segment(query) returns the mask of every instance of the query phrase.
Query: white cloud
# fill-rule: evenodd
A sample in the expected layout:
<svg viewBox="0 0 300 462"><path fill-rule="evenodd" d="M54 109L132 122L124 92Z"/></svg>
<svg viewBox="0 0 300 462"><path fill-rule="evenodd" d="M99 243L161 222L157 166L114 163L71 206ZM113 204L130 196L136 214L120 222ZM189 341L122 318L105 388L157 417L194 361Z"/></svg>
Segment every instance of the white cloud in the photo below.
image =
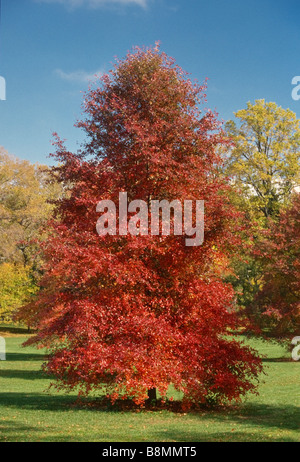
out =
<svg viewBox="0 0 300 462"><path fill-rule="evenodd" d="M94 81L103 75L103 71L99 70L93 73L89 73L83 70L79 70L67 73L60 69L56 69L54 73L62 79L71 82L84 83L88 83Z"/></svg>
<svg viewBox="0 0 300 462"><path fill-rule="evenodd" d="M85 6L92 8L97 8L101 7L105 5L117 5L115 4L124 5L137 5L144 8L147 6L148 0L35 0L36 2L41 3L59 3L66 6L70 8L74 8L78 7Z"/></svg>

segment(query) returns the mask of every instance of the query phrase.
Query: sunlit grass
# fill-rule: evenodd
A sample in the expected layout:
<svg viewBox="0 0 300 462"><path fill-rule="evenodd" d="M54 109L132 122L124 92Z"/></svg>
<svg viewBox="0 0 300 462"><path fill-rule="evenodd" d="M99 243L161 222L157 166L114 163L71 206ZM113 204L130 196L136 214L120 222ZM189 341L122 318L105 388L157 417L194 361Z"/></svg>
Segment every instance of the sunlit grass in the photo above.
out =
<svg viewBox="0 0 300 462"><path fill-rule="evenodd" d="M168 411L120 411L109 409L89 408L73 404L76 396L46 391L50 380L40 371L44 353L33 348L22 349L21 345L25 338L21 331L13 332L6 332L7 350L7 361L0 361L0 441L80 441L125 442L129 441L160 442L238 441L300 441L300 395L299 391L300 373L300 362L292 362L289 358L289 354L280 346L255 340L247 341L267 357L264 361L266 375L262 375L262 381L259 388L259 396L250 395L244 404L221 411L204 411L200 413L175 413Z"/></svg>

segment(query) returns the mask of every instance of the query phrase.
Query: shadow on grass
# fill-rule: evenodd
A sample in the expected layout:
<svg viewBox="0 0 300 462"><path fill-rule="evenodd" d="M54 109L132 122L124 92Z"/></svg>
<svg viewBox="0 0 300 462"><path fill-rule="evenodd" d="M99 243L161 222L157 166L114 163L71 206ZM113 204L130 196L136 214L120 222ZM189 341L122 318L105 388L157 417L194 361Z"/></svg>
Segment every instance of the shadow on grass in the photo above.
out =
<svg viewBox="0 0 300 462"><path fill-rule="evenodd" d="M208 410L189 413L194 418L199 418L203 424L207 420L226 425L232 425L232 423L256 427L259 431L259 428L274 429L296 431L300 429L300 411L299 407L292 405L273 405L252 403L254 404L241 405L237 407L224 409L220 411ZM75 396L26 393L0 393L0 411L2 406L17 409L33 410L65 411L83 410L102 413L109 412L126 412L126 409L121 409L115 406L109 405L106 400L106 408L104 405L105 399L98 399L102 403L102 407L96 406L97 400L86 399L77 404ZM193 441L194 436L189 432L186 435L178 435L173 439L181 441ZM152 407L151 411L160 411L161 408ZM127 412L132 412L134 408L128 409ZM148 409L145 409L141 411L147 413ZM171 439L174 437L169 435Z"/></svg>
<svg viewBox="0 0 300 462"><path fill-rule="evenodd" d="M41 352L42 353L27 353L25 350L24 353L10 353L8 352L6 356L6 361L9 362L13 362L20 361L18 362L31 361L40 361L44 362L46 358L45 354Z"/></svg>
<svg viewBox="0 0 300 462"><path fill-rule="evenodd" d="M1 325L0 323L0 332L3 333L11 334L26 335L34 333L33 329L29 331L28 328L22 327L11 326Z"/></svg>
<svg viewBox="0 0 300 462"><path fill-rule="evenodd" d="M57 429L49 426L46 428L21 424L13 420L14 421L6 420L0 420L0 442L22 442L33 441L66 442L70 442L77 441L77 438L62 434L62 435L57 434Z"/></svg>
<svg viewBox="0 0 300 462"><path fill-rule="evenodd" d="M230 414L230 419L238 423L248 422L246 423L259 427L274 428L299 431L300 427L300 409L298 406L290 405L271 405L260 403L254 403L252 404L242 405L240 409L237 409L234 413Z"/></svg>
<svg viewBox="0 0 300 462"><path fill-rule="evenodd" d="M17 393L14 392L10 393L0 393L0 411L2 407L8 407L16 409L30 410L45 411L43 410L56 411L62 411L74 409L74 396L49 395L48 393L41 394L29 393Z"/></svg>
<svg viewBox="0 0 300 462"><path fill-rule="evenodd" d="M239 431L233 431L229 426L227 431L222 431L214 433L205 433L188 431L177 431L171 430L164 432L164 438L169 441L173 441L186 443L193 442L254 442L252 441L261 442L294 442L291 438L283 436L279 437L266 436L265 433L250 433Z"/></svg>
<svg viewBox="0 0 300 462"><path fill-rule="evenodd" d="M1 420L0 423L0 442L9 439L11 435L16 436L19 434L17 433L24 434L28 434L41 432L42 430L38 429L38 428L27 425L23 425L19 424L15 421Z"/></svg>
<svg viewBox="0 0 300 462"><path fill-rule="evenodd" d="M300 411L299 407L291 405L284 406L282 405L253 404L249 405L241 405L233 409L228 408L218 412L213 411L208 411L204 413L192 413L193 417L199 418L199 423L203 424L208 423L208 426L217 425L222 426L219 432L213 432L202 433L188 430L178 431L171 429L164 433L164 437L170 441L185 442L199 442L203 441L212 442L219 442L223 441L230 442L243 442L250 441L273 442L280 441L291 442L295 441L291 436L282 434L285 431L292 431L297 432L300 428ZM272 432L272 435L266 435L266 431ZM243 426L247 427L247 431L243 431ZM236 424L240 428L233 428Z"/></svg>
<svg viewBox="0 0 300 462"><path fill-rule="evenodd" d="M48 375L44 372L41 370L23 370L8 369L4 370L0 370L0 378L10 379L25 380L42 380L49 379L49 375Z"/></svg>

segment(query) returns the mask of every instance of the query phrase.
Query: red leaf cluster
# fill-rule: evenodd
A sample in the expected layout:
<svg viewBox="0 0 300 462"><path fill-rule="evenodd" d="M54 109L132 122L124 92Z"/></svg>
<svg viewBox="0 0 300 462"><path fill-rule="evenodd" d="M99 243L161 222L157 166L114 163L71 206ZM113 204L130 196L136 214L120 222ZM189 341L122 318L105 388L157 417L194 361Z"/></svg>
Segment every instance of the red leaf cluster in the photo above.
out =
<svg viewBox="0 0 300 462"><path fill-rule="evenodd" d="M300 335L300 194L295 192L290 206L281 212L278 220L271 222L270 227L265 233L265 237L262 243L259 244L259 248L255 247L254 252L255 256L262 262L264 270L263 278L261 282L261 289L257 295L252 308L256 321L262 328L267 327L271 335L276 337L280 337Z"/></svg>

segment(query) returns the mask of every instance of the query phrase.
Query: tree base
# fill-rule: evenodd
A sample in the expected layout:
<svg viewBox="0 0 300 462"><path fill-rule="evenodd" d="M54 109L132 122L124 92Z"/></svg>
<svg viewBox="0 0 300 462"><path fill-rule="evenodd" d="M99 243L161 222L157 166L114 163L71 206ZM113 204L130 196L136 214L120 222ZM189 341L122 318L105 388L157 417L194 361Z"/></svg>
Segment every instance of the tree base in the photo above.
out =
<svg viewBox="0 0 300 462"><path fill-rule="evenodd" d="M157 399L157 392L156 388L150 388L152 389L148 389L148 399L150 402L158 400Z"/></svg>

